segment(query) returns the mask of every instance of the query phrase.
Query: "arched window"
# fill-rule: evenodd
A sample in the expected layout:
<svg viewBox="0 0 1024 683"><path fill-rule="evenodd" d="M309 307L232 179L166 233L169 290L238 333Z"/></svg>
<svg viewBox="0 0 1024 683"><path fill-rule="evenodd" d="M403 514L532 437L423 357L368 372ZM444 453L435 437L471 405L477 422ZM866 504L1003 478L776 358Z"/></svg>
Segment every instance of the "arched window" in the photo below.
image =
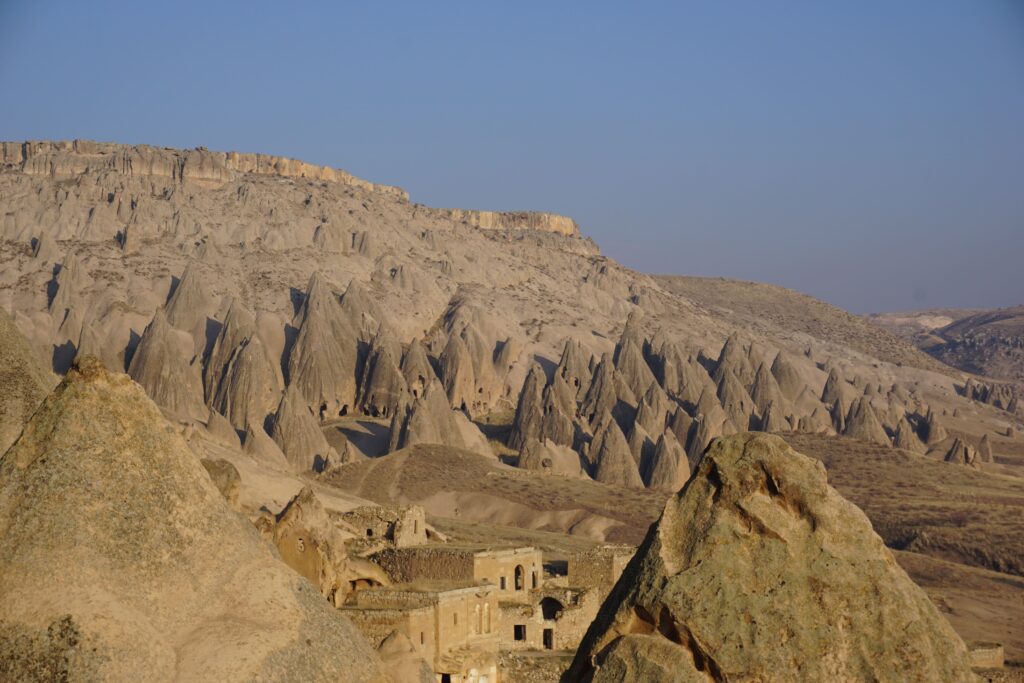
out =
<svg viewBox="0 0 1024 683"><path fill-rule="evenodd" d="M516 591L523 590L524 586L524 569L522 565L516 565L514 572L514 587Z"/></svg>
<svg viewBox="0 0 1024 683"><path fill-rule="evenodd" d="M485 632L490 633L492 629L490 608L489 603L485 603L483 607L483 620L485 624Z"/></svg>

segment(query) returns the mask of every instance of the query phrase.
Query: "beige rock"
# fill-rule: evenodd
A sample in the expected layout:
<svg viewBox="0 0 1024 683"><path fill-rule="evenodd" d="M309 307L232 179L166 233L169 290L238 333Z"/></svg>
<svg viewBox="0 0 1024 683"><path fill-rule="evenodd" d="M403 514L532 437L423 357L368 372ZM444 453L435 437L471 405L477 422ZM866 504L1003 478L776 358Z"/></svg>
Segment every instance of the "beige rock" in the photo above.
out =
<svg viewBox="0 0 1024 683"><path fill-rule="evenodd" d="M21 432L23 427L55 382L53 375L44 367L25 339L17 329L8 313L0 307L0 386L4 387L0 393L0 454L6 451Z"/></svg>
<svg viewBox="0 0 1024 683"><path fill-rule="evenodd" d="M211 480L223 496L233 510L240 511L239 498L241 487L241 477L236 467L228 461L223 459L204 459L200 461L208 473Z"/></svg>
<svg viewBox="0 0 1024 683"><path fill-rule="evenodd" d="M790 449L782 439L768 435L741 434L717 441L709 450L688 486L670 501L606 601L584 638L565 680L621 681L626 680L796 680L973 681L966 648L932 603L897 564L862 512L829 487L823 465Z"/></svg>
<svg viewBox="0 0 1024 683"><path fill-rule="evenodd" d="M868 398L863 396L853 404L846 419L843 435L880 445L889 446L891 442Z"/></svg>
<svg viewBox="0 0 1024 683"><path fill-rule="evenodd" d="M352 624L274 556L249 522L232 511L200 463L154 405L126 375L108 373L97 360L84 358L36 413L21 439L0 461L0 620L4 624L0 652L11 680L35 680L57 632L69 680L110 681L384 681L378 657ZM10 649L18 643L40 643L27 658L12 658Z"/></svg>
<svg viewBox="0 0 1024 683"><path fill-rule="evenodd" d="M144 388L147 394L161 407L182 418L203 421L209 415L203 400L203 390L199 364L193 356L193 340L188 334L172 327L161 307L147 327L131 360L129 371L130 376Z"/></svg>
<svg viewBox="0 0 1024 683"><path fill-rule="evenodd" d="M338 454L328 444L320 429L318 422L309 410L297 387L293 384L287 388L274 417L271 436L296 471L324 471L331 462L338 460Z"/></svg>

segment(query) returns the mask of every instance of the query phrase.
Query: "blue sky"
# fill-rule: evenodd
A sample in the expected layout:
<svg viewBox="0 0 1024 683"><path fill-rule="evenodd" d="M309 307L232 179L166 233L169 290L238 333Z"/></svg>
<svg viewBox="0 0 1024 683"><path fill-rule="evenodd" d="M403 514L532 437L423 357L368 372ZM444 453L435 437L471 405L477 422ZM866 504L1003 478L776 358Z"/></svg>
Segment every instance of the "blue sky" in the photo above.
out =
<svg viewBox="0 0 1024 683"><path fill-rule="evenodd" d="M607 253L628 266L651 272L735 277L787 285L857 312L940 306L987 307L1024 303L1024 3L1014 0L793 1L428 3L0 2L0 139L74 138L273 153L341 167L374 181L401 184L419 203L470 208L549 210L573 215Z"/></svg>

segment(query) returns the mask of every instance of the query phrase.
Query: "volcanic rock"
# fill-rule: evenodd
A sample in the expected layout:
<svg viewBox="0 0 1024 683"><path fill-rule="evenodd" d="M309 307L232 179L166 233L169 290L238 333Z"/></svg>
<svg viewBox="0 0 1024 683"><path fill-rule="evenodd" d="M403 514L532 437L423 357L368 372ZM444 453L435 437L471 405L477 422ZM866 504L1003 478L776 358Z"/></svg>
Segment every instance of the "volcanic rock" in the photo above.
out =
<svg viewBox="0 0 1024 683"><path fill-rule="evenodd" d="M281 388L271 360L259 337L254 336L242 343L230 360L212 402L213 407L222 413L237 430L246 430L251 423L262 429L267 417L273 413L280 400Z"/></svg>
<svg viewBox="0 0 1024 683"><path fill-rule="evenodd" d="M891 442L868 398L863 396L853 404L847 417L843 435L872 443L888 446Z"/></svg>
<svg viewBox="0 0 1024 683"><path fill-rule="evenodd" d="M590 387L591 376L590 359L590 354L585 352L579 341L570 338L565 343L556 372L574 391L576 400L580 401L584 399Z"/></svg>
<svg viewBox="0 0 1024 683"><path fill-rule="evenodd" d="M0 384L3 388L0 392L0 456L6 451L21 432L24 425L56 381L33 352L28 343L15 326L13 321L7 312L0 307Z"/></svg>
<svg viewBox="0 0 1024 683"><path fill-rule="evenodd" d="M223 496L233 510L239 510L239 496L241 488L241 477L236 467L228 461L223 459L204 459L200 462L209 475L211 480Z"/></svg>
<svg viewBox="0 0 1024 683"><path fill-rule="evenodd" d="M690 477L690 465L685 451L670 430L665 430L659 439L652 456L648 462L643 463L641 470L644 482L649 488L674 492L679 490Z"/></svg>
<svg viewBox="0 0 1024 683"><path fill-rule="evenodd" d="M564 680L587 681L662 680L666 681L781 680L973 681L965 646L921 589L914 585L873 530L866 516L828 485L822 463L794 452L781 438L762 434L742 434L718 440L708 451L688 485L671 499L593 621Z"/></svg>
<svg viewBox="0 0 1024 683"><path fill-rule="evenodd" d="M323 471L332 460L337 462L338 454L328 444L320 428L319 423L310 411L295 384L291 384L287 389L274 416L271 436L296 471Z"/></svg>
<svg viewBox="0 0 1024 683"><path fill-rule="evenodd" d="M926 445L931 446L947 439L949 436L939 416L929 407L923 427L924 432L923 436L923 440Z"/></svg>
<svg viewBox="0 0 1024 683"><path fill-rule="evenodd" d="M307 406L330 416L345 414L356 404L356 375L358 359L358 334L343 312L330 284L318 271L310 277L304 302L295 320L300 330L291 349L288 365L288 384L298 388Z"/></svg>
<svg viewBox="0 0 1024 683"><path fill-rule="evenodd" d="M67 680L114 681L382 681L379 659L355 627L273 554L248 521L232 511L196 457L141 389L125 375L108 373L96 359L83 358L37 412L18 442L0 461L0 621L23 642L43 641L56 630L69 633L62 641ZM42 663L34 657L14 661L4 654L12 641L1 639L0 652L11 680L33 680Z"/></svg>
<svg viewBox="0 0 1024 683"><path fill-rule="evenodd" d="M594 479L600 482L640 488L643 484L637 464L633 459L626 439L615 420L606 412L601 421L601 430L595 437L594 442L599 445L593 457L594 467Z"/></svg>
<svg viewBox="0 0 1024 683"><path fill-rule="evenodd" d="M153 319L147 327L132 357L129 369L130 376L146 390L147 395L163 408L175 415L187 419L204 420L208 412L203 400L203 390L198 360L193 357L193 340L188 334L172 327L162 308L156 311Z"/></svg>

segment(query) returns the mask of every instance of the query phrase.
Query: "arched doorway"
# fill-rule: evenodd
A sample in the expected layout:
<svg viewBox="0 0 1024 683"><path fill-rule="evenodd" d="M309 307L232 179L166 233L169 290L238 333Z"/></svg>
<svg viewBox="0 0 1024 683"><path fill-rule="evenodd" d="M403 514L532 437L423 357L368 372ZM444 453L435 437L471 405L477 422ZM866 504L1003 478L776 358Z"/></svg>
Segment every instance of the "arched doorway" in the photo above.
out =
<svg viewBox="0 0 1024 683"><path fill-rule="evenodd" d="M544 620L553 620L557 619L564 607L557 599L550 597L545 597L540 602L540 607Z"/></svg>

